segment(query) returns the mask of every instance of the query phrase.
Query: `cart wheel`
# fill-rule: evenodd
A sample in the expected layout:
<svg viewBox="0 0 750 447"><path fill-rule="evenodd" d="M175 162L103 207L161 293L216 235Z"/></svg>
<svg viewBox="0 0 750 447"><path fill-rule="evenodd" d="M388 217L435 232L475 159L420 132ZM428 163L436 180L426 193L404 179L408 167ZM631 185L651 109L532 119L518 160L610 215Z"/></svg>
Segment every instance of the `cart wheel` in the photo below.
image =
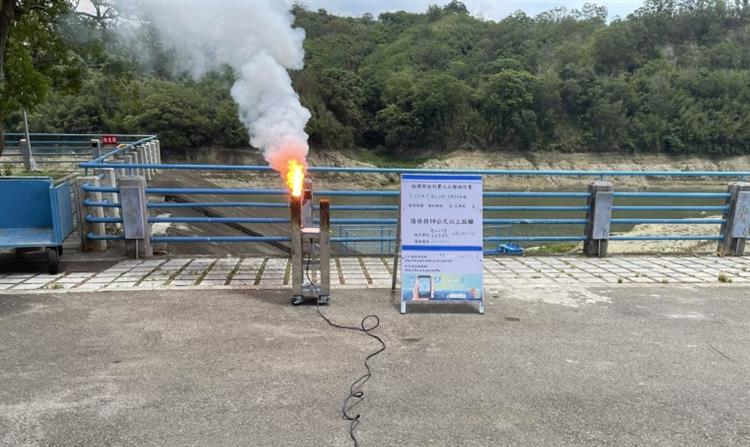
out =
<svg viewBox="0 0 750 447"><path fill-rule="evenodd" d="M48 247L46 250L48 262L48 270L50 274L57 274L59 270L59 256L57 247Z"/></svg>

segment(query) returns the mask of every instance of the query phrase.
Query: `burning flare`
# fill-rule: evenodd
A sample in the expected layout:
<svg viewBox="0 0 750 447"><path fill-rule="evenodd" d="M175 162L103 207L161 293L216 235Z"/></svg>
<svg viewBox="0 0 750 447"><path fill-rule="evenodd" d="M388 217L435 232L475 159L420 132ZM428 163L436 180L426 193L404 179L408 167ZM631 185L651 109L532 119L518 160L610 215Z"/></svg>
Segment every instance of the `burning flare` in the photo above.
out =
<svg viewBox="0 0 750 447"><path fill-rule="evenodd" d="M300 197L302 193L305 172L305 165L294 159L290 159L288 162L285 180L290 192L293 197Z"/></svg>

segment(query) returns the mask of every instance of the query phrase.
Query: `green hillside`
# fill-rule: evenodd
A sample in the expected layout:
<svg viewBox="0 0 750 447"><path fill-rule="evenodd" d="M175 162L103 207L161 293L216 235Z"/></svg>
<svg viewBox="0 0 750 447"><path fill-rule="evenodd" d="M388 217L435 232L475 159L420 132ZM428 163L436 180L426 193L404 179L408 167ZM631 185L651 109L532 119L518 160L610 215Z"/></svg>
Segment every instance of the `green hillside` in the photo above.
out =
<svg viewBox="0 0 750 447"><path fill-rule="evenodd" d="M313 147L339 149L366 148L389 158L433 155L460 147L484 150L655 152L710 155L750 153L750 8L746 0L734 5L715 0L685 1L650 1L627 18L608 20L606 9L588 4L580 11L553 10L533 18L519 12L495 23L471 17L461 3L455 2L418 14L399 12L350 19L295 6L296 24L306 30L307 68L292 74L297 91L314 116L307 126ZM96 22L83 21L76 26L88 26L88 35L67 40L80 59L81 88L74 93L51 84L46 100L35 108L30 118L35 130L68 131L106 130L124 132L157 132L172 146L246 145L247 138L228 92L234 75L229 71L195 81L183 74L175 74L170 52L147 27L138 35L137 45L122 43L111 29L102 30ZM14 112L5 118L6 129L18 128L19 114Z"/></svg>

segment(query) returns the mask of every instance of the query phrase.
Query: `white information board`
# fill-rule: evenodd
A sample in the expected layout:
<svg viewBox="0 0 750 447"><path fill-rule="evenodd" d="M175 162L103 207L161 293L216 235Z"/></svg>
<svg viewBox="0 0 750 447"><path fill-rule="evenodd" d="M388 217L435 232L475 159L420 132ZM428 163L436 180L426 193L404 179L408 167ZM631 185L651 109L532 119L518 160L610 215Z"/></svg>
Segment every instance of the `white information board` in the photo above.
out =
<svg viewBox="0 0 750 447"><path fill-rule="evenodd" d="M483 238L482 177L477 175L444 175L402 174L401 179L400 229L401 233L401 312L406 313L406 304L411 301L479 301L480 314L483 310Z"/></svg>

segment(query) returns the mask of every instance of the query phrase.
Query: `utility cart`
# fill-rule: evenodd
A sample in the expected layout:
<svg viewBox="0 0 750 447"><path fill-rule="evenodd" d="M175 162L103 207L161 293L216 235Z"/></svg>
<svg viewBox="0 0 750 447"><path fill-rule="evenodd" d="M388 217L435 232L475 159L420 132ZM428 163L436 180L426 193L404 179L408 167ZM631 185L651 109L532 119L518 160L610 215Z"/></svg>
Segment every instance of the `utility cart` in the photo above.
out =
<svg viewBox="0 0 750 447"><path fill-rule="evenodd" d="M49 272L55 274L59 269L59 259L62 254L63 242L71 233L73 229L71 194L71 185L67 182L56 184L50 177L0 177L0 249L17 249L40 248L46 249Z"/></svg>

